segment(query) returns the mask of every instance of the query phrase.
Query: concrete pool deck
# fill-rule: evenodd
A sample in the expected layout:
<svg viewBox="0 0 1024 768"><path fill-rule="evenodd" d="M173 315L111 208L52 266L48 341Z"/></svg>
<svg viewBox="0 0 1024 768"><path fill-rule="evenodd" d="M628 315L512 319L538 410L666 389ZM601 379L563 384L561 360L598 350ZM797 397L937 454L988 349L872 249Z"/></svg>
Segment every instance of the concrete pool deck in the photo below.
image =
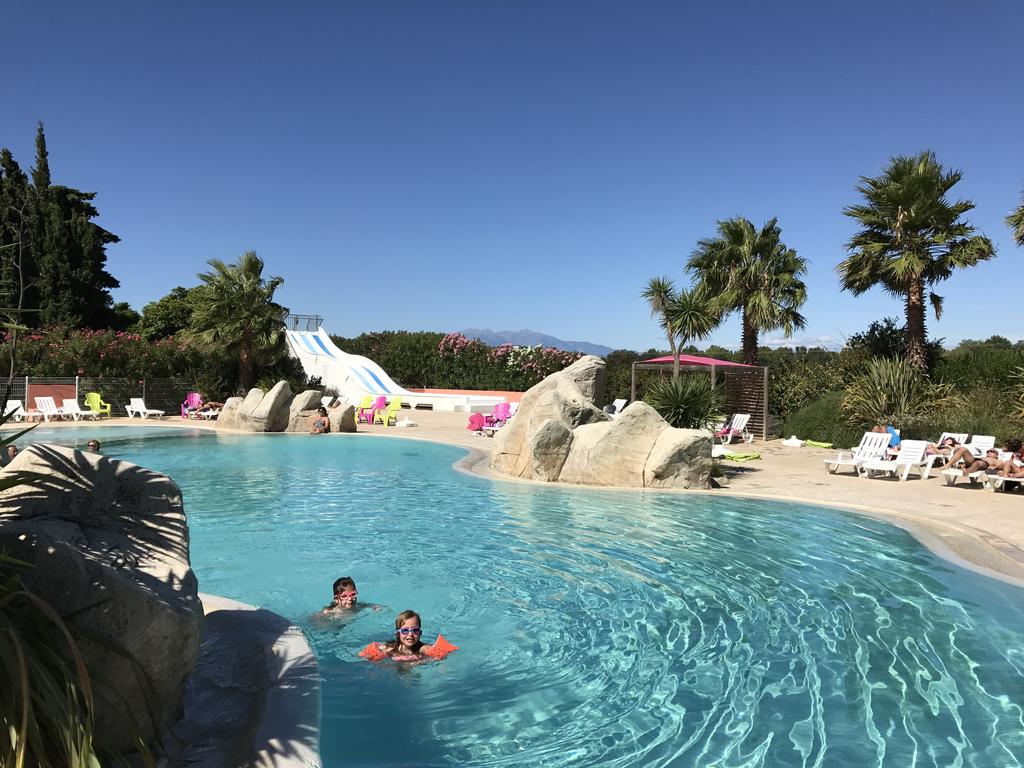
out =
<svg viewBox="0 0 1024 768"><path fill-rule="evenodd" d="M823 459L835 457L835 450L784 447L781 440L757 441L750 448L763 456L759 461L721 463L729 483L727 487L705 491L648 490L648 492L712 494L789 501L841 508L883 518L910 531L934 551L959 563L1024 585L1024 493L993 493L964 481L950 488L934 470L930 479L922 481L914 473L906 483L887 478L862 479L848 471L835 475L827 474ZM473 452L459 467L481 475L512 482L535 482L518 480L491 471L488 465L494 440L466 430L467 414L426 410L404 411L402 416L412 418L418 426L407 428L359 425L357 434L372 434L424 440L463 447ZM96 438L101 440L105 426L186 427L215 430L215 423L169 417L161 420L116 418L96 423ZM45 425L59 428L93 426L84 422L52 422Z"/></svg>

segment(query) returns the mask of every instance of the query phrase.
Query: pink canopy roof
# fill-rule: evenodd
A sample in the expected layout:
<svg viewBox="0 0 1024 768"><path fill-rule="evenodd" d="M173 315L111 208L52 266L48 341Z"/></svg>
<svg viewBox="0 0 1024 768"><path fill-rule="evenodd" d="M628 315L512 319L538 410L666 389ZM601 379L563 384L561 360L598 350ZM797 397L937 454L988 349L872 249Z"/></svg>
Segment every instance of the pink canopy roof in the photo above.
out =
<svg viewBox="0 0 1024 768"><path fill-rule="evenodd" d="M680 365L707 366L755 367L744 364L700 356L684 354L680 356ZM640 362L644 363L649 363L660 364L664 363L671 364L674 358L670 355L644 360Z"/></svg>

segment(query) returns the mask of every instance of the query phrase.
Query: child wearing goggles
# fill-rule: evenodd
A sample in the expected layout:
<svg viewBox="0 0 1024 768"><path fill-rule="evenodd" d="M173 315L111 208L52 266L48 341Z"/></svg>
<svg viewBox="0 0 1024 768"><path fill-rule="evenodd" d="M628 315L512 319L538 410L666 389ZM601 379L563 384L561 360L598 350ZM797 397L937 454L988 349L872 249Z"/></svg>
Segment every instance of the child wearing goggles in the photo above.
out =
<svg viewBox="0 0 1024 768"><path fill-rule="evenodd" d="M430 659L440 659L458 648L439 635L434 644L424 644L421 640L422 633L420 616L414 611L407 610L400 613L395 620L395 640L382 643L371 643L358 655L373 661L377 661L387 658L400 662L412 662Z"/></svg>

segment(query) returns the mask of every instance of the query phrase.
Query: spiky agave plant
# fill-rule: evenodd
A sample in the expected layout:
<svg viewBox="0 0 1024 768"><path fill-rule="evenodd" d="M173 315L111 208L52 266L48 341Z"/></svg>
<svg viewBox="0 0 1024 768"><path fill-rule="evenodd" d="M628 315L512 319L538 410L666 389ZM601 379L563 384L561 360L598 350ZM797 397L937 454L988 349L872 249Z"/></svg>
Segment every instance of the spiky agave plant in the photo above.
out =
<svg viewBox="0 0 1024 768"><path fill-rule="evenodd" d="M866 427L873 425L892 425L901 429L912 428L925 422L933 413L962 405L961 398L954 394L951 385L935 383L922 374L919 368L907 359L875 358L868 362L864 374L853 380L843 396L842 408L850 423Z"/></svg>
<svg viewBox="0 0 1024 768"><path fill-rule="evenodd" d="M100 764L93 747L94 717L93 697L88 673L78 647L62 620L45 601L22 587L20 574L29 565L0 553L0 765L18 768L29 766L44 768L97 768Z"/></svg>
<svg viewBox="0 0 1024 768"><path fill-rule="evenodd" d="M722 413L723 399L721 391L712 385L709 379L703 376L685 376L680 378L670 378L660 379L653 383L644 398L672 427L692 429L707 429L714 425Z"/></svg>

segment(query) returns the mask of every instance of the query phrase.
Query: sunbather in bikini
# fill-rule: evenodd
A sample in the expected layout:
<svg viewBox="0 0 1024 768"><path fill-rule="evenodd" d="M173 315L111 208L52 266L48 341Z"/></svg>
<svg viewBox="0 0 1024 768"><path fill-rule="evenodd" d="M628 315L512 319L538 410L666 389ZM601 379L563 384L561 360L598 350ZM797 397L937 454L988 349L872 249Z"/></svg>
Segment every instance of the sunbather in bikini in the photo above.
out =
<svg viewBox="0 0 1024 768"><path fill-rule="evenodd" d="M1021 448L1022 444L1020 440L1012 440L1007 443L1006 450L1012 454L1009 460L1005 462L999 474L1005 477L1014 478L1024 478L1024 458L1021 454Z"/></svg>
<svg viewBox="0 0 1024 768"><path fill-rule="evenodd" d="M946 436L938 444L929 444L927 448L927 454L930 455L936 454L941 456L945 459L951 456L958 446L958 442L955 438Z"/></svg>
<svg viewBox="0 0 1024 768"><path fill-rule="evenodd" d="M965 476L976 471L990 472L1002 470L1006 462L999 459L999 451L994 448L987 450L984 456L976 458L971 452L969 448L961 446L953 451L947 463L939 469L946 470L956 468L956 464L962 459L964 463L963 472Z"/></svg>

